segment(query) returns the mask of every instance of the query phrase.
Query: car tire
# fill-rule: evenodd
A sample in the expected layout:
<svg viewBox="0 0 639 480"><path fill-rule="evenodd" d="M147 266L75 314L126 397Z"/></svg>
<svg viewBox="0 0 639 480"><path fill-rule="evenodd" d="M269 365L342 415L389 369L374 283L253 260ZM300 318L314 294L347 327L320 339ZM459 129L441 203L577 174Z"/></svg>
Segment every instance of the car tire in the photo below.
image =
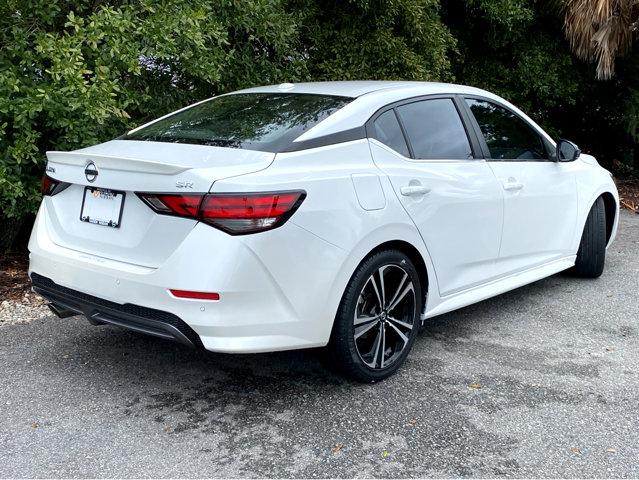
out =
<svg viewBox="0 0 639 480"><path fill-rule="evenodd" d="M342 298L335 320L329 343L325 350L325 359L333 369L356 381L369 383L382 380L393 374L401 367L412 347L419 330L423 294L418 273L413 263L404 253L396 250L385 250L376 253L361 263L351 278Z"/></svg>
<svg viewBox="0 0 639 480"><path fill-rule="evenodd" d="M603 198L599 197L595 202L587 217L576 259L575 266L568 271L577 277L592 278L597 278L603 273L605 261L606 247L606 225L605 208Z"/></svg>

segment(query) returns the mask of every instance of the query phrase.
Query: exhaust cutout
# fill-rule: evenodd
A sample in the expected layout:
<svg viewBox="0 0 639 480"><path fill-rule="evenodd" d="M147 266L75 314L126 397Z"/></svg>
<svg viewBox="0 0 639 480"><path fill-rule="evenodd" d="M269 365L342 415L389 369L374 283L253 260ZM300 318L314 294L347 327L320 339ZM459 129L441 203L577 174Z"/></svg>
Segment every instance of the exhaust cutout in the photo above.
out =
<svg viewBox="0 0 639 480"><path fill-rule="evenodd" d="M47 306L54 314L60 318L67 318L73 316L79 315L79 313L56 304L52 303L48 303Z"/></svg>

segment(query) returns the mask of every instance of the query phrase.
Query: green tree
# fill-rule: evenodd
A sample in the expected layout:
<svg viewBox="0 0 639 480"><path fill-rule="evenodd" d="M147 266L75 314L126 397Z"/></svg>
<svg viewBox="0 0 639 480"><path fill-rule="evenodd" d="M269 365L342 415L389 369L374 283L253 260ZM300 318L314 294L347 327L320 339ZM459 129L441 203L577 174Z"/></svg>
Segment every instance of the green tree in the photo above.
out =
<svg viewBox="0 0 639 480"><path fill-rule="evenodd" d="M450 69L450 53L455 47L455 41L447 28L441 21L439 13L439 0L292 0L291 7L304 16L301 37L310 72L314 80L394 79L417 80L452 80Z"/></svg>
<svg viewBox="0 0 639 480"><path fill-rule="evenodd" d="M618 60L617 77L606 82L598 80L595 66L579 59L573 52L563 33L564 17L558 0L442 0L444 22L458 41L458 55L453 58L452 70L458 82L481 87L496 92L519 106L556 137L564 137L576 141L585 152L594 154L609 168L624 163L632 170L633 158L639 158L638 132L639 92L636 86L639 79L639 56L636 51ZM639 161L634 160L635 169L639 168Z"/></svg>
<svg viewBox="0 0 639 480"><path fill-rule="evenodd" d="M305 61L300 57L297 39L297 18L286 10L282 2L271 0L208 1L204 0L124 1L103 2L47 0L8 0L0 12L0 217L19 217L34 210L39 200L38 186L47 150L75 149L115 137L131 126L213 94L250 85L306 78Z"/></svg>
<svg viewBox="0 0 639 480"><path fill-rule="evenodd" d="M554 111L574 103L579 81L573 74L574 62L567 44L563 39L561 30L562 26L561 20L554 11L533 0L444 0L445 13L444 20L458 40L459 55L455 57L453 69L457 81L493 91L513 102L551 130L556 130L557 126L547 120Z"/></svg>

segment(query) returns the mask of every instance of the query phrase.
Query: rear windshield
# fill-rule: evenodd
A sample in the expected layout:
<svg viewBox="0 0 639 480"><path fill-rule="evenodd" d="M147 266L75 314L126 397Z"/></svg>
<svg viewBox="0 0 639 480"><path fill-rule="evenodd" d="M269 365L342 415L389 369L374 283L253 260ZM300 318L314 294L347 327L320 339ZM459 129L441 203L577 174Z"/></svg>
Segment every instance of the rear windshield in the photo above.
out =
<svg viewBox="0 0 639 480"><path fill-rule="evenodd" d="M170 116L124 136L120 139L153 141L218 146L272 152L277 152L283 149L304 132L353 100L347 97L307 94L283 93L249 93L220 96Z"/></svg>

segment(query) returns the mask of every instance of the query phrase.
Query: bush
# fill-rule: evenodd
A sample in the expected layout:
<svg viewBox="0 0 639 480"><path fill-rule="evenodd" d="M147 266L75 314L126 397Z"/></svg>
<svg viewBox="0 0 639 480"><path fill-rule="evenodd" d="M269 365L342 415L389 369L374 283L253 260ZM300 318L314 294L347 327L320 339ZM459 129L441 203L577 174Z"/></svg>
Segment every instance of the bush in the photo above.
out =
<svg viewBox="0 0 639 480"><path fill-rule="evenodd" d="M76 149L115 137L130 127L199 99L221 92L258 83L297 80L308 76L297 44L297 19L278 1L226 1L179 0L116 2L9 0L0 13L0 210L5 217L19 217L36 209L39 199L39 179L42 174L46 151Z"/></svg>
<svg viewBox="0 0 639 480"><path fill-rule="evenodd" d="M439 19L436 0L352 1L347 2L255 0L212 0L116 1L6 0L0 15L0 218L21 217L38 208L39 184L47 150L71 150L108 140L141 123L203 98L246 86L311 79L390 78L432 79L449 77L448 49L454 44L452 38Z"/></svg>
<svg viewBox="0 0 639 480"><path fill-rule="evenodd" d="M389 80L393 79L412 80L452 80L450 56L455 47L455 42L447 27L441 22L439 0L293 0L292 7L303 15L301 37L305 54L309 60L308 67L314 80L351 80L370 79Z"/></svg>

